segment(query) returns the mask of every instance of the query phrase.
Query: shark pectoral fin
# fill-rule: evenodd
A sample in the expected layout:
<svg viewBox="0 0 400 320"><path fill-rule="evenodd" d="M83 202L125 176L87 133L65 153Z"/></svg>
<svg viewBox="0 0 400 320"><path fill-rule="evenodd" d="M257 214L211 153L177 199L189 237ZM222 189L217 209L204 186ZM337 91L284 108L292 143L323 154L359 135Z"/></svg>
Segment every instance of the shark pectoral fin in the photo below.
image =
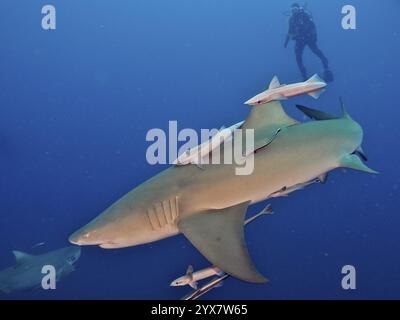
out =
<svg viewBox="0 0 400 320"><path fill-rule="evenodd" d="M350 154L345 156L341 159L340 166L341 167L349 168L368 173L374 174L378 174L378 172L372 169L367 166L361 161L359 157L354 154Z"/></svg>
<svg viewBox="0 0 400 320"><path fill-rule="evenodd" d="M308 93L308 94L315 99L318 99L320 96L325 90L326 89L321 89L311 92Z"/></svg>
<svg viewBox="0 0 400 320"><path fill-rule="evenodd" d="M219 210L211 210L196 214L181 220L178 224L179 229L187 238L212 264L228 274L245 281L256 283L263 283L267 281L256 269L250 258L244 239L244 233L243 226L245 213L250 201Z"/></svg>
<svg viewBox="0 0 400 320"><path fill-rule="evenodd" d="M305 106L296 104L296 107L307 116L312 119L315 120L329 120L336 119L338 118L334 115L315 109L310 108Z"/></svg>
<svg viewBox="0 0 400 320"><path fill-rule="evenodd" d="M198 288L198 283L195 281L193 281L189 283L190 287L191 287L195 290L199 289Z"/></svg>

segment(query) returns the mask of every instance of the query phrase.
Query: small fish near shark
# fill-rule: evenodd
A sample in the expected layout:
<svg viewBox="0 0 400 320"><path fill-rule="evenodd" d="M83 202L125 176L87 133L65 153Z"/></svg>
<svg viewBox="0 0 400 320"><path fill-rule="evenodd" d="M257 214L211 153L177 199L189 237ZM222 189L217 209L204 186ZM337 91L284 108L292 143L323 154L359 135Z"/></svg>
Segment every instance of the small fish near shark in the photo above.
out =
<svg viewBox="0 0 400 320"><path fill-rule="evenodd" d="M253 108L240 129L254 129L254 145L262 145L266 140L269 146L260 150L254 154L254 169L249 175L236 175L237 163L207 164L204 170L200 170L194 165L172 166L133 189L88 223L70 235L69 242L79 245L95 245L105 249L113 249L139 245L156 241L182 233L210 262L214 266L228 274L241 280L253 283L264 283L268 280L257 270L246 247L243 227L246 213L250 205L263 201L278 191L285 196L288 190L298 190L306 184L337 168L349 168L372 174L378 173L366 166L357 154L363 140L363 128L343 109L342 117L321 121L300 122L287 115L280 102L282 98L305 92L315 93L326 85L315 76L312 81L295 86L282 87L279 95L262 98L260 104ZM234 138L232 146L224 146L224 152L233 152L236 142ZM272 88L279 90L276 83Z"/></svg>
<svg viewBox="0 0 400 320"><path fill-rule="evenodd" d="M68 247L56 250L40 255L33 255L19 251L13 251L16 261L15 265L6 269L0 271L0 292L6 293L34 289L40 287L42 280L45 275L41 272L44 265L50 265L54 267L56 272L56 281L59 281L75 270L75 266L74 265L80 257L81 251L80 247L74 246Z"/></svg>
<svg viewBox="0 0 400 320"><path fill-rule="evenodd" d="M278 76L274 76L267 90L259 94L245 102L245 104L255 106L262 105L272 101L285 100L291 97L303 94L307 94L311 96L317 100L323 91L324 93L325 87L328 85L316 74L304 82L297 83L286 85L281 85L277 77Z"/></svg>
<svg viewBox="0 0 400 320"><path fill-rule="evenodd" d="M181 154L173 163L178 166L190 164L194 164L202 169L202 159L211 153L222 144L232 138L232 136L235 130L241 127L244 122L244 120L227 128L221 128L211 139L206 141L199 145Z"/></svg>

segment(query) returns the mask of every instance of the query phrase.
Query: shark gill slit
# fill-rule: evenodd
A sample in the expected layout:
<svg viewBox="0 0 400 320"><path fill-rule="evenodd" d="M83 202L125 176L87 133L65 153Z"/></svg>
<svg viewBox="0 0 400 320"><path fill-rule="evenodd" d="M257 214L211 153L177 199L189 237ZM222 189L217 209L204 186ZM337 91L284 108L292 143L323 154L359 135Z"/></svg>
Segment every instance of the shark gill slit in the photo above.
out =
<svg viewBox="0 0 400 320"><path fill-rule="evenodd" d="M171 224L171 214L169 210L168 202L166 201L162 201L162 206L164 214L167 224Z"/></svg>
<svg viewBox="0 0 400 320"><path fill-rule="evenodd" d="M164 227L167 223L166 219L165 218L165 214L163 209L162 202L158 203L157 203L155 207L156 207L157 219L158 217L159 222L161 227Z"/></svg>
<svg viewBox="0 0 400 320"><path fill-rule="evenodd" d="M155 213L153 208L149 208L148 210L147 208L147 215L149 219L153 230L155 230L161 228L161 225L159 225L159 222L157 218L156 217L156 213Z"/></svg>
<svg viewBox="0 0 400 320"><path fill-rule="evenodd" d="M150 224L153 230L157 230L169 225L173 224L179 215L178 198L179 197L175 197L155 204L147 209L147 216Z"/></svg>

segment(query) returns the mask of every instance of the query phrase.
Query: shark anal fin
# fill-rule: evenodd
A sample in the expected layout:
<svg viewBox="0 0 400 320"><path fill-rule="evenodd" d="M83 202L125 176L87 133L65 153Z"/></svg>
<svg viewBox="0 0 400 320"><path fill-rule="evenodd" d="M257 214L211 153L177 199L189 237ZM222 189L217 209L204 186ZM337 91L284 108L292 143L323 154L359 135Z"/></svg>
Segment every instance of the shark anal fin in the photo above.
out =
<svg viewBox="0 0 400 320"><path fill-rule="evenodd" d="M340 167L343 167L352 169L368 173L374 174L378 174L378 172L370 168L364 164L358 156L354 154L349 154L351 155L347 155L342 158L340 163Z"/></svg>
<svg viewBox="0 0 400 320"><path fill-rule="evenodd" d="M249 255L244 239L244 231L243 229L245 213L250 202L249 201L237 205L219 210L211 210L196 214L181 220L178 225L179 229L188 239L212 264L228 274L245 281L256 283L263 283L267 281L256 269Z"/></svg>

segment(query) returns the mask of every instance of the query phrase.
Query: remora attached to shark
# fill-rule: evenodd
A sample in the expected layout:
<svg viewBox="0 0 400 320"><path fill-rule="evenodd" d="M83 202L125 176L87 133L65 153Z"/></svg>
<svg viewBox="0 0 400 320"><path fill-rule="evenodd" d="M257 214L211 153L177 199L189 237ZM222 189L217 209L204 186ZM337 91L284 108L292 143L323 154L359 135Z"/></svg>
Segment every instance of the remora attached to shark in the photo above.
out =
<svg viewBox="0 0 400 320"><path fill-rule="evenodd" d="M370 173L376 173L367 167L354 152L360 147L363 137L362 127L345 112L342 117L328 120L300 123L287 115L278 100L253 108L241 129L254 129L255 145L261 145L265 142L267 147L259 149L254 156L254 171L248 176L239 176L235 174L236 164L206 165L204 170L200 170L195 165L173 166L140 185L117 201L91 222L70 236L70 242L80 245L97 245L103 248L120 248L152 242L181 233L214 265L228 274L248 282L264 283L267 279L257 271L249 255L244 239L243 223L248 206L261 201L280 192L286 194L338 167L350 168Z"/></svg>
<svg viewBox="0 0 400 320"><path fill-rule="evenodd" d="M0 271L0 291L7 293L18 291L27 290L39 287L44 276L41 269L46 265L50 265L54 267L56 271L56 280L59 281L70 273L75 270L74 263L79 259L81 252L80 247L74 246L68 247L56 250L40 255L33 255L18 251L13 251L16 261L16 265Z"/></svg>

